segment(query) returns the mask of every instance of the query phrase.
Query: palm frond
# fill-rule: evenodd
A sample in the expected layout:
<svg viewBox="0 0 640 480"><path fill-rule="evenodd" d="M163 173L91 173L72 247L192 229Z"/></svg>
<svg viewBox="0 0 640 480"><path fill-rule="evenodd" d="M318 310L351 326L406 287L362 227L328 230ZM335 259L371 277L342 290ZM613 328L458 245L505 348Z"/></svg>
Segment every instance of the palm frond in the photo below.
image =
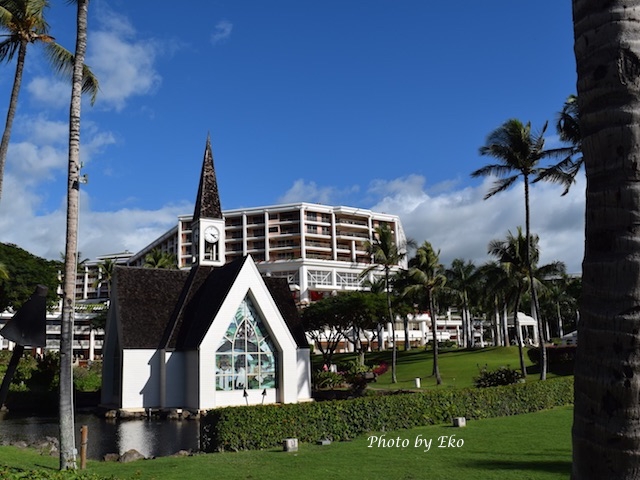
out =
<svg viewBox="0 0 640 480"><path fill-rule="evenodd" d="M67 78L71 79L73 73L74 55L59 44L53 42L46 45L46 52L50 62L55 71ZM99 90L99 82L89 67L85 64L83 67L83 79L82 92L90 95L92 105L94 104Z"/></svg>
<svg viewBox="0 0 640 480"><path fill-rule="evenodd" d="M486 200L496 194L506 190L518 179L519 175L514 175L507 178L497 180L485 195L483 198Z"/></svg>
<svg viewBox="0 0 640 480"><path fill-rule="evenodd" d="M10 26L12 22L13 15L9 9L5 8L3 1L3 5L0 5L0 29L2 29L10 31Z"/></svg>
<svg viewBox="0 0 640 480"><path fill-rule="evenodd" d="M20 46L20 42L15 40L17 39L13 36L12 36L0 42L0 61L7 62L11 61L13 57L18 50Z"/></svg>

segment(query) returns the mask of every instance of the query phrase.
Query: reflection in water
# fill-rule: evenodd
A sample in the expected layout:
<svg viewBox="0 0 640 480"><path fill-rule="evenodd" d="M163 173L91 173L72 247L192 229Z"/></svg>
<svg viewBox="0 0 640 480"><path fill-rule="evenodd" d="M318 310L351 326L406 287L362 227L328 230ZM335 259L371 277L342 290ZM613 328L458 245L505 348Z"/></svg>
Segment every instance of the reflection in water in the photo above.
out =
<svg viewBox="0 0 640 480"><path fill-rule="evenodd" d="M76 447L80 448L80 429L82 425L88 425L88 458L98 460L102 459L106 453L123 453L130 449L135 449L147 457L169 456L180 450L199 451L199 420L179 420L141 419L120 421L116 420L108 420L89 414L78 414L76 418ZM0 443L23 440L30 444L47 436L58 437L58 425L57 418L47 417L22 417L9 415L0 420Z"/></svg>

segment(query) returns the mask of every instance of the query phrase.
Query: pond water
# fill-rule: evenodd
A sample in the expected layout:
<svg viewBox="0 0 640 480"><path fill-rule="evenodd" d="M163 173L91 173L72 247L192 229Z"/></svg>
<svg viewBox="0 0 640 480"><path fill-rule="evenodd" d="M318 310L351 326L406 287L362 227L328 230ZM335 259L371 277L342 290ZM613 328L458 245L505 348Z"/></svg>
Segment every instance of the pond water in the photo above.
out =
<svg viewBox="0 0 640 480"><path fill-rule="evenodd" d="M169 456L181 450L199 451L199 420L178 420L144 419L118 420L104 419L92 414L77 414L75 419L76 429L76 448L80 451L80 428L86 424L88 428L88 448L87 455L89 459L100 460L108 453L122 454L130 449L135 449L147 457ZM22 440L30 443L41 440L48 436L57 438L59 425L56 417L24 416L9 414L0 419L0 442Z"/></svg>

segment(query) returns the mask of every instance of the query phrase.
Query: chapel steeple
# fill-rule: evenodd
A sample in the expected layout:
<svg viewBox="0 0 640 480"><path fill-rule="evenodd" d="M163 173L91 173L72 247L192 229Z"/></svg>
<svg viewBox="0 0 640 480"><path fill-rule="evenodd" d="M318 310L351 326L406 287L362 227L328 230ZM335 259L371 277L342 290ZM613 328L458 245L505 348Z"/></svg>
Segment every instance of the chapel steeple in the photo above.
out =
<svg viewBox="0 0 640 480"><path fill-rule="evenodd" d="M193 265L214 266L220 266L225 264L225 225L222 213L213 159L210 137L208 134L207 138L192 222L192 233Z"/></svg>
<svg viewBox="0 0 640 480"><path fill-rule="evenodd" d="M194 222L202 218L213 218L222 219L221 205L219 195L211 145L210 134L207 137L199 184L194 211L193 218Z"/></svg>

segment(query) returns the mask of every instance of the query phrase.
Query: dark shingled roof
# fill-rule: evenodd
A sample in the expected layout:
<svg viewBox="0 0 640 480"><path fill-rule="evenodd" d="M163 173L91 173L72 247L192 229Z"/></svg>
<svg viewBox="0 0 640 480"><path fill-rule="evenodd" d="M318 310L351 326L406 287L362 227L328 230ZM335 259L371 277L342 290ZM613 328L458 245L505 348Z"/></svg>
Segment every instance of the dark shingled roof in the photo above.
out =
<svg viewBox="0 0 640 480"><path fill-rule="evenodd" d="M194 222L201 218L223 219L222 212L213 160L210 138L208 135L206 143L200 180L194 211L193 218Z"/></svg>
<svg viewBox="0 0 640 480"><path fill-rule="evenodd" d="M153 349L158 348L163 333L168 323L189 272L185 271L128 267L118 267L114 268L114 275L112 295L117 295L117 312L121 322L122 348Z"/></svg>
<svg viewBox="0 0 640 480"><path fill-rule="evenodd" d="M181 317L178 321L180 325L169 346L170 348L174 347L179 350L186 350L197 349L208 331L215 317L226 297L247 257L235 260L223 266L211 270L208 276L198 285L193 287L183 309Z"/></svg>
<svg viewBox="0 0 640 480"><path fill-rule="evenodd" d="M116 267L114 273L114 287L111 294L118 297L113 304L117 305L122 331L122 347L128 349L156 349L161 348L183 350L197 349L204 337L248 257L244 257L218 268L195 266L190 271L125 267ZM265 283L299 347L309 348L301 321L286 279L265 277Z"/></svg>
<svg viewBox="0 0 640 480"><path fill-rule="evenodd" d="M309 344L306 337L301 318L287 281L286 278L262 277L284 319L287 324L292 335L296 343L299 348L309 348Z"/></svg>

